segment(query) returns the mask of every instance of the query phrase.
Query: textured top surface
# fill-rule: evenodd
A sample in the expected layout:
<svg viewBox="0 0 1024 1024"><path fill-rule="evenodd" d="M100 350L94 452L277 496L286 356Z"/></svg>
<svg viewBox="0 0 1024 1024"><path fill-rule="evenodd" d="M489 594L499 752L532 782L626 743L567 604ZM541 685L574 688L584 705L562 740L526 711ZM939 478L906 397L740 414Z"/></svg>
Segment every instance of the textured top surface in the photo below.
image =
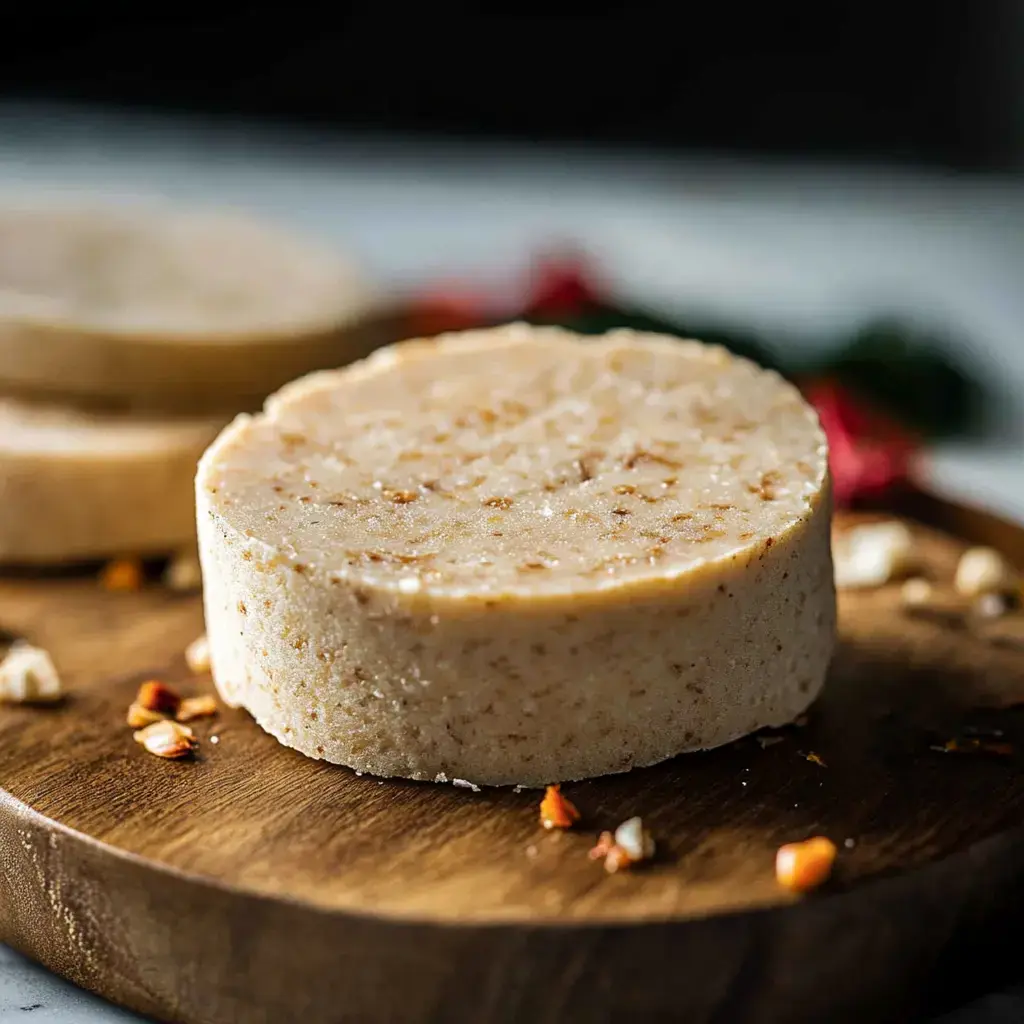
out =
<svg viewBox="0 0 1024 1024"><path fill-rule="evenodd" d="M362 290L342 258L247 217L227 212L184 212L152 207L67 208L0 208L0 313L4 318L155 335L274 332L332 323L358 301Z"/></svg>
<svg viewBox="0 0 1024 1024"><path fill-rule="evenodd" d="M269 400L265 414L235 421L205 461L199 480L228 522L296 562L412 592L419 590L500 592L592 589L639 576L671 575L777 535L805 516L823 485L827 461L825 441L815 415L793 387L775 375L713 347L625 331L589 341L560 330L513 327L397 345L348 370L325 372L294 383Z"/></svg>

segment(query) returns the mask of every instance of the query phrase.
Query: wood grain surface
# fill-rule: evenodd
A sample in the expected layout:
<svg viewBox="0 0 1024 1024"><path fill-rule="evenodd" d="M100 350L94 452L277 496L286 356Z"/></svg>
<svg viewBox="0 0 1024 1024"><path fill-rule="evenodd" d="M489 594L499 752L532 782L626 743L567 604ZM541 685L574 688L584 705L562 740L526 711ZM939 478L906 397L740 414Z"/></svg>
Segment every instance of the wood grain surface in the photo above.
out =
<svg viewBox="0 0 1024 1024"><path fill-rule="evenodd" d="M194 762L160 761L135 744L123 716L140 680L156 676L188 693L210 692L210 679L187 672L183 649L203 629L199 601L150 585L137 594L104 594L89 575L21 576L0 579L0 627L50 649L70 694L54 709L0 706L0 938L84 986L158 1019L209 1024L233 1021L830 1021L910 1021L1013 976L1016 958L1003 935L1024 913L1024 781L1016 755L944 754L931 749L951 737L1002 732L1001 742L1024 742L1022 713L997 708L1024 697L1024 653L1010 623L1000 643L948 620L906 615L893 587L841 599L842 644L829 685L804 726L620 776L565 787L584 815L579 830L551 834L538 828L537 792L483 791L370 778L305 758L278 745L240 711L195 723L201 746ZM822 892L798 901L777 889L772 868L778 844L821 833L841 847L835 880ZM648 868L610 876L586 856L598 832L640 813L658 840L658 857ZM1019 559L1024 541L1016 528L918 496L913 511L973 539L996 540ZM922 529L919 545L926 572L948 580L962 542Z"/></svg>

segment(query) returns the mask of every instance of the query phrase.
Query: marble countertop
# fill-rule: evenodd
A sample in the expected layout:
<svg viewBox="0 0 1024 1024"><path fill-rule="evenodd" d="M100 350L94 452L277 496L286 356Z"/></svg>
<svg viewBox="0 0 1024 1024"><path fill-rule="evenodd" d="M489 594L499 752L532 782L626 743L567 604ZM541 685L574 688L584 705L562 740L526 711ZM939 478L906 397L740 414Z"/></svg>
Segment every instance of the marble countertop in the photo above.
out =
<svg viewBox="0 0 1024 1024"><path fill-rule="evenodd" d="M795 346L810 346L869 311L913 313L920 310L972 338L975 363L1004 383L997 438L983 446L955 444L933 452L924 471L937 489L1024 520L1024 350L1020 333L1024 318L1024 185L1014 181L886 170L610 155L579 150L554 152L526 146L480 149L383 140L328 140L308 135L60 108L0 106L0 193L86 194L236 206L269 216L352 251L385 286L399 291L427 280L468 274L497 280L520 268L539 247L562 240L578 242L597 259L614 289L669 312L692 307L748 323L785 328ZM96 1024L136 1020L0 947L0 1023L25 1019L37 1024ZM1011 991L946 1017L941 1024L1002 1024L1024 1020L1024 994Z"/></svg>

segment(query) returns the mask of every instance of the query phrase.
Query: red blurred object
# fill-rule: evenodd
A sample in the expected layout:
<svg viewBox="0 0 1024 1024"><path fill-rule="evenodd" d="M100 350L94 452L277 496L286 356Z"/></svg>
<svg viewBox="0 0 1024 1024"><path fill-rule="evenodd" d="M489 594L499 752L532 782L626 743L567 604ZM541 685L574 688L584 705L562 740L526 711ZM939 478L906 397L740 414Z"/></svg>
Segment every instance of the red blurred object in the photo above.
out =
<svg viewBox="0 0 1024 1024"><path fill-rule="evenodd" d="M919 441L902 427L833 381L824 380L812 382L803 388L806 398L816 409L829 443L834 498L837 505L846 507L859 499L880 497L895 487L908 481L911 461L920 446Z"/></svg>
<svg viewBox="0 0 1024 1024"><path fill-rule="evenodd" d="M493 318L492 302L491 297L481 290L473 290L460 283L437 286L412 301L409 309L407 331L409 337L431 337L441 333L476 328L485 324Z"/></svg>
<svg viewBox="0 0 1024 1024"><path fill-rule="evenodd" d="M583 257L573 252L563 252L544 257L537 261L533 270L533 282L528 293L524 313L525 317L561 317L580 313L602 304L599 291L592 279L592 271Z"/></svg>

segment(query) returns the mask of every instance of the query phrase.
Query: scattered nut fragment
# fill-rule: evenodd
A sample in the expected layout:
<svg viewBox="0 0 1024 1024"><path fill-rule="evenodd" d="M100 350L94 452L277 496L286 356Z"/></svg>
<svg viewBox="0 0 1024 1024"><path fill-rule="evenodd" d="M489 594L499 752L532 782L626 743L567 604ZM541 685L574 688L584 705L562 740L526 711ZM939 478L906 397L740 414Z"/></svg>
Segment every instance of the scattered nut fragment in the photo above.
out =
<svg viewBox="0 0 1024 1024"><path fill-rule="evenodd" d="M900 592L901 603L908 608L920 608L926 606L933 596L933 587L926 579L915 577L905 581Z"/></svg>
<svg viewBox="0 0 1024 1024"><path fill-rule="evenodd" d="M641 817L633 817L622 823L616 830L614 834L607 831L601 833L597 843L588 854L591 859L604 859L605 870L610 873L629 868L633 865L653 858L655 851L655 844L652 835L644 828Z"/></svg>
<svg viewBox="0 0 1024 1024"><path fill-rule="evenodd" d="M570 829L580 818L580 813L573 803L561 794L559 785L551 785L546 788L545 795L540 805L540 823L546 829Z"/></svg>
<svg viewBox="0 0 1024 1024"><path fill-rule="evenodd" d="M209 642L205 633L189 644L185 651L185 659L189 668L193 673L202 674L210 671L211 665Z"/></svg>
<svg viewBox="0 0 1024 1024"><path fill-rule="evenodd" d="M190 550L176 553L169 561L162 575L162 582L170 589L177 592L189 592L200 591L202 584L202 576L200 563L196 551Z"/></svg>
<svg viewBox="0 0 1024 1024"><path fill-rule="evenodd" d="M1010 609L1009 601L1003 594L992 592L979 595L974 601L971 607L971 612L976 619L987 620L998 619L1007 613Z"/></svg>
<svg viewBox="0 0 1024 1024"><path fill-rule="evenodd" d="M19 640L11 648L0 664L0 701L16 703L52 703L60 700L63 695L62 682L47 651Z"/></svg>
<svg viewBox="0 0 1024 1024"><path fill-rule="evenodd" d="M812 751L807 753L804 755L806 760L820 767L824 768L828 767L823 758L817 753Z"/></svg>
<svg viewBox="0 0 1024 1024"><path fill-rule="evenodd" d="M156 680L147 680L140 685L136 698L135 703L148 710L173 716L181 703L180 695L160 681Z"/></svg>
<svg viewBox="0 0 1024 1024"><path fill-rule="evenodd" d="M146 726L165 720L165 715L158 711L152 710L142 705L137 702L133 702L129 707L126 719L127 725L134 729L140 729Z"/></svg>
<svg viewBox="0 0 1024 1024"><path fill-rule="evenodd" d="M912 533L905 524L895 521L859 525L838 535L833 547L835 587L843 589L879 587L907 571L914 562L914 545Z"/></svg>
<svg viewBox="0 0 1024 1024"><path fill-rule="evenodd" d="M216 699L211 695L203 695L199 696L186 698L181 701L175 716L177 722L188 722L199 718L212 716L217 714L218 710Z"/></svg>
<svg viewBox="0 0 1024 1024"><path fill-rule="evenodd" d="M112 592L132 592L141 589L144 577L143 568L140 561L136 559L117 559L107 563L101 571L99 579L100 584L103 589Z"/></svg>
<svg viewBox="0 0 1024 1024"><path fill-rule="evenodd" d="M965 551L959 560L954 578L954 586L958 593L971 597L989 593L1009 593L1015 591L1019 582L1017 574L997 550L986 547L974 547Z"/></svg>
<svg viewBox="0 0 1024 1024"><path fill-rule="evenodd" d="M150 725L134 733L134 739L148 751L156 756L168 759L180 759L190 756L197 746L197 740L189 727L168 719Z"/></svg>
<svg viewBox="0 0 1024 1024"><path fill-rule="evenodd" d="M820 886L830 877L837 853L837 849L834 843L826 837L818 836L804 841L782 845L777 851L775 869L777 882L784 888L792 892L807 892Z"/></svg>
<svg viewBox="0 0 1024 1024"><path fill-rule="evenodd" d="M961 739L953 738L940 745L934 745L929 748L933 751L943 753L983 753L1003 757L1012 757L1015 751L1012 744L1004 741L984 740L976 737Z"/></svg>

